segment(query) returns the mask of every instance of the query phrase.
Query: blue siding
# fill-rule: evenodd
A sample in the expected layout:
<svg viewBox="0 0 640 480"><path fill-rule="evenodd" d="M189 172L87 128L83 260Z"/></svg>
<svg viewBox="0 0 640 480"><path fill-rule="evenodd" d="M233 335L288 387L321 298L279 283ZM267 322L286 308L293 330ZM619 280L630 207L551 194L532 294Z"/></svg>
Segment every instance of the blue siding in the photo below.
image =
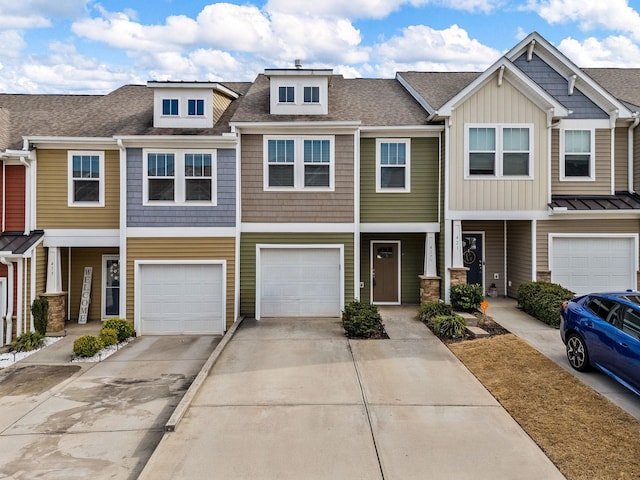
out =
<svg viewBox="0 0 640 480"><path fill-rule="evenodd" d="M127 148L127 227L234 227L236 216L235 149L217 149L217 206L143 206L142 196L143 188L143 150L139 148Z"/></svg>
<svg viewBox="0 0 640 480"><path fill-rule="evenodd" d="M568 80L561 75L536 55L532 55L532 59L528 63L525 52L513 63L546 91L568 109L574 111L568 118L575 119L596 119L609 118L608 114L605 112L579 90L575 87L573 95L568 95Z"/></svg>

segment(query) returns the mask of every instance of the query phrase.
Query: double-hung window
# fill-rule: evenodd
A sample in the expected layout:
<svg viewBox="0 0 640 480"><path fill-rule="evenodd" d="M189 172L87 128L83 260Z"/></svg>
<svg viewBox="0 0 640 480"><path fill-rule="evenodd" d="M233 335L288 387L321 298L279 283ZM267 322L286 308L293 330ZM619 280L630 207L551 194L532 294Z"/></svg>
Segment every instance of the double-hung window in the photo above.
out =
<svg viewBox="0 0 640 480"><path fill-rule="evenodd" d="M179 104L178 99L162 99L162 115L167 116L179 116Z"/></svg>
<svg viewBox="0 0 640 480"><path fill-rule="evenodd" d="M145 205L163 204L172 205L192 204L197 205L216 205L216 177L215 173L216 151L173 150L171 151L144 151L145 172L143 193Z"/></svg>
<svg viewBox="0 0 640 480"><path fill-rule="evenodd" d="M280 86L278 91L279 95L279 103L295 103L295 88L292 86Z"/></svg>
<svg viewBox="0 0 640 480"><path fill-rule="evenodd" d="M376 144L376 192L410 192L410 139L377 139Z"/></svg>
<svg viewBox="0 0 640 480"><path fill-rule="evenodd" d="M517 177L524 178L531 178L532 142L533 127L529 125L473 125L466 128L466 178L480 177L511 178Z"/></svg>
<svg viewBox="0 0 640 480"><path fill-rule="evenodd" d="M68 206L104 206L104 152L80 151L69 151L68 156Z"/></svg>
<svg viewBox="0 0 640 480"><path fill-rule="evenodd" d="M265 137L265 153L264 190L332 190L334 183L334 142L332 137L312 137L295 136L291 137Z"/></svg>
<svg viewBox="0 0 640 480"><path fill-rule="evenodd" d="M305 86L303 90L304 103L320 103L320 88L317 86Z"/></svg>
<svg viewBox="0 0 640 480"><path fill-rule="evenodd" d="M594 136L592 130L565 130L561 132L563 143L563 157L561 160L561 175L564 180L590 180L594 178L594 158L593 154L594 146Z"/></svg>
<svg viewBox="0 0 640 480"><path fill-rule="evenodd" d="M189 99L187 103L188 107L188 112L187 112L189 116L204 116L204 99Z"/></svg>

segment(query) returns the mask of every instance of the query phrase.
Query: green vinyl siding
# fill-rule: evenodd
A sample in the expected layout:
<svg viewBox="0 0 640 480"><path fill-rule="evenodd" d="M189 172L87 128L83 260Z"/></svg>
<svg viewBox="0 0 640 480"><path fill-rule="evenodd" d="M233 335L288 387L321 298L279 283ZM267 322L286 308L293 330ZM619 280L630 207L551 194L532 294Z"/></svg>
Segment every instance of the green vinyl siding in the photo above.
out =
<svg viewBox="0 0 640 480"><path fill-rule="evenodd" d="M438 205L439 143L438 138L411 138L411 189L410 193L376 193L376 138L366 138L361 140L361 173L360 177L361 199L361 222L366 223L395 222L438 222Z"/></svg>
<svg viewBox="0 0 640 480"><path fill-rule="evenodd" d="M256 284L256 244L297 244L306 245L310 244L317 245L329 244L336 245L344 245L344 304L350 303L354 298L354 245L353 234L345 233L328 233L324 234L314 233L242 233L240 247L240 314L246 316L255 316Z"/></svg>
<svg viewBox="0 0 640 480"><path fill-rule="evenodd" d="M365 284L361 291L361 302L370 303L371 274L370 276L371 265L370 248L371 241L400 241L401 267L401 304L420 304L420 284L419 275L423 275L425 244L425 234L362 234L361 239L361 281Z"/></svg>

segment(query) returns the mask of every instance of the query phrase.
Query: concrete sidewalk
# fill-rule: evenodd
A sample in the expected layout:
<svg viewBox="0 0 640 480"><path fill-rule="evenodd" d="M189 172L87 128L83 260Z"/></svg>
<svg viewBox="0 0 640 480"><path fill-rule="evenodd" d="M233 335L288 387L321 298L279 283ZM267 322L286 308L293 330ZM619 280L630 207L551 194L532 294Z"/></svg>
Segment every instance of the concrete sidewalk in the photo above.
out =
<svg viewBox="0 0 640 480"><path fill-rule="evenodd" d="M561 339L559 330L551 327L539 321L518 309L516 300L507 298L488 299L489 303L487 314L506 329L526 342L563 368L571 373L615 404L636 418L640 420L640 398L636 395L603 373L595 370L584 373L571 368L566 358L565 347Z"/></svg>
<svg viewBox="0 0 640 480"><path fill-rule="evenodd" d="M141 480L186 478L195 479L386 479L559 479L564 478L546 456L476 379L423 324L414 319L415 307L381 308L390 340L346 340L339 320L289 319L245 320L214 365L175 432L166 433L140 476Z"/></svg>

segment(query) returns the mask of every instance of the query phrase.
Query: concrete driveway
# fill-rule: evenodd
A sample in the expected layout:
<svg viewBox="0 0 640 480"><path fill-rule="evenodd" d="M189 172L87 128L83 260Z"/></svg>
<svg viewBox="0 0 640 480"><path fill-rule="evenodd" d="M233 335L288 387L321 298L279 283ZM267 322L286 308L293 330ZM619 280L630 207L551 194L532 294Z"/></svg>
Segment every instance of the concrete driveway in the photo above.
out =
<svg viewBox="0 0 640 480"><path fill-rule="evenodd" d="M396 309L384 317L390 340L346 340L339 319L273 319L245 321L219 356L175 431L166 433L141 475L140 480L188 479L403 479L559 479L564 478L538 447L475 378L423 324L414 319L415 309Z"/></svg>
<svg viewBox="0 0 640 480"><path fill-rule="evenodd" d="M221 338L213 336L140 337L101 363L69 363L73 341L77 336L72 330L69 336L9 368L0 371L0 478L25 479L43 478L68 480L93 478L136 479L161 438L165 424L194 378Z"/></svg>

